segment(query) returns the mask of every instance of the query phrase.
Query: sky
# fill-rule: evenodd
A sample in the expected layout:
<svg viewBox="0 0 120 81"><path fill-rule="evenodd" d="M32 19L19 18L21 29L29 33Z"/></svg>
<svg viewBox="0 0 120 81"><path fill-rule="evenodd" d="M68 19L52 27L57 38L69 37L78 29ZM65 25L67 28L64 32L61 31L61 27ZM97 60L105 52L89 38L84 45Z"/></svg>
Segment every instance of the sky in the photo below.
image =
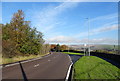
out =
<svg viewBox="0 0 120 81"><path fill-rule="evenodd" d="M3 2L64 2L62 1L67 2L119 2L119 0L0 0Z"/></svg>
<svg viewBox="0 0 120 81"><path fill-rule="evenodd" d="M42 32L46 41L46 43L53 43L58 44L56 43L65 44L81 44L88 43L88 34L89 36L89 43L96 44L117 44L118 40L118 3L116 2L2 2L2 24L9 23L12 17L12 15L20 9L24 11L25 15L25 20L31 21L31 27L36 27L38 31ZM88 27L89 29L89 34L88 31Z"/></svg>

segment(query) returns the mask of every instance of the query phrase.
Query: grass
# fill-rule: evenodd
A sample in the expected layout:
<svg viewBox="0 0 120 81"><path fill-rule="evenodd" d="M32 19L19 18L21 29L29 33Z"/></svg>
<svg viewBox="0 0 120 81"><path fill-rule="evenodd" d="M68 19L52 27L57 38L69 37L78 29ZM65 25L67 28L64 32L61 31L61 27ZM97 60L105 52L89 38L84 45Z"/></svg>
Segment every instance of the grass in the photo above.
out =
<svg viewBox="0 0 120 81"><path fill-rule="evenodd" d="M74 79L120 79L120 69L108 62L100 58L93 56L84 56L78 60L74 65L74 71L75 69L74 75Z"/></svg>
<svg viewBox="0 0 120 81"><path fill-rule="evenodd" d="M79 53L69 52L64 52L62 53L68 54L79 55L85 55L83 53Z"/></svg>
<svg viewBox="0 0 120 81"><path fill-rule="evenodd" d="M26 60L34 58L41 57L46 55L48 54L44 54L42 55L33 55L25 56L21 56L10 58L2 58L2 62L0 62L0 64L5 64L15 62L19 61Z"/></svg>

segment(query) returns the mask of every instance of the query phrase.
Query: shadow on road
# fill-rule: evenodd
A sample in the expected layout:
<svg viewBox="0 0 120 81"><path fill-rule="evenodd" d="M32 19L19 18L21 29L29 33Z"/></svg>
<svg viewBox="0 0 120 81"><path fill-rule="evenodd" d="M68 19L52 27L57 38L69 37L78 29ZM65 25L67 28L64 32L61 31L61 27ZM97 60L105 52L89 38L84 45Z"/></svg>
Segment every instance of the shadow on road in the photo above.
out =
<svg viewBox="0 0 120 81"><path fill-rule="evenodd" d="M24 81L28 81L27 77L25 73L21 63L20 64L20 60L19 62L22 73L24 80Z"/></svg>

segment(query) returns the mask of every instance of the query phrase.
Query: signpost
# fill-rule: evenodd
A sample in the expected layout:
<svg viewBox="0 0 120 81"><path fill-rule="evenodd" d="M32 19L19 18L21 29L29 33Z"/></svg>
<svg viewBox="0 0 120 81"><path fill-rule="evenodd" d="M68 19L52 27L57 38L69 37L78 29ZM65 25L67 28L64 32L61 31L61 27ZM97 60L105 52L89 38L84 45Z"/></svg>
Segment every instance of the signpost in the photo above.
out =
<svg viewBox="0 0 120 81"><path fill-rule="evenodd" d="M86 51L85 53L86 49L86 44L84 44L84 56L86 55Z"/></svg>

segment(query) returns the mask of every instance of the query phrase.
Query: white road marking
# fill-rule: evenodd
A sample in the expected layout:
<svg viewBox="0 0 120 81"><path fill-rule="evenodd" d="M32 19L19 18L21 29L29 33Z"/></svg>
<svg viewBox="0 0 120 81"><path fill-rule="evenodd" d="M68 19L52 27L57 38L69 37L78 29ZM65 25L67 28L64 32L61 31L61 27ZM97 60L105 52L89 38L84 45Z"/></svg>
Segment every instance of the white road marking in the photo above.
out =
<svg viewBox="0 0 120 81"><path fill-rule="evenodd" d="M24 63L36 60L46 57L50 56L51 55L53 54L49 54L49 55L43 57L39 57L34 59L27 60L20 63L23 63ZM4 66L4 67L15 66L13 65L18 65L19 63L17 62L18 63L9 64ZM2 68L3 68L3 67L2 66Z"/></svg>
<svg viewBox="0 0 120 81"><path fill-rule="evenodd" d="M2 67L4 66L0 66L0 70Z"/></svg>
<svg viewBox="0 0 120 81"><path fill-rule="evenodd" d="M41 59L41 57L33 59L31 59L26 61L20 62L23 63L24 63L36 60Z"/></svg>
<svg viewBox="0 0 120 81"><path fill-rule="evenodd" d="M16 63L12 64L6 65L4 66L7 67L19 64L20 63Z"/></svg>
<svg viewBox="0 0 120 81"><path fill-rule="evenodd" d="M67 74L66 79L65 81L69 81L68 80L70 74L70 70L73 68L71 68L73 64L73 63L70 56L68 55L71 62L71 63L68 70Z"/></svg>
<svg viewBox="0 0 120 81"><path fill-rule="evenodd" d="M47 57L53 54L50 54L43 57Z"/></svg>
<svg viewBox="0 0 120 81"><path fill-rule="evenodd" d="M70 65L67 73L66 80L64 81L68 81L69 76L70 74L71 68L73 64L72 62L71 65Z"/></svg>
<svg viewBox="0 0 120 81"><path fill-rule="evenodd" d="M36 64L35 66L34 64L34 67L38 67L39 65L40 64Z"/></svg>
<svg viewBox="0 0 120 81"><path fill-rule="evenodd" d="M71 57L68 55L71 62L72 63L73 63Z"/></svg>
<svg viewBox="0 0 120 81"><path fill-rule="evenodd" d="M52 60L47 60L50 61Z"/></svg>

